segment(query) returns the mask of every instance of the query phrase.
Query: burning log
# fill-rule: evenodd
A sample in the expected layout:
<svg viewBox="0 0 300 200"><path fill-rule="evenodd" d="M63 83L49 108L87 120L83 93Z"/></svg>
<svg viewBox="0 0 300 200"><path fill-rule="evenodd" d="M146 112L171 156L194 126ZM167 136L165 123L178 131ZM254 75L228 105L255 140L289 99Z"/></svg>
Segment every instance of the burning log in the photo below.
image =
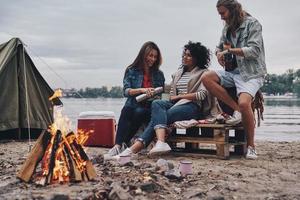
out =
<svg viewBox="0 0 300 200"><path fill-rule="evenodd" d="M68 150L67 151L67 147L65 145L64 150L67 153L65 153L67 157L68 162L70 166L70 179L75 182L83 181L82 180L81 172L77 168L74 160L71 156Z"/></svg>
<svg viewBox="0 0 300 200"><path fill-rule="evenodd" d="M46 174L46 183L50 183L53 177L53 173L57 156L57 151L59 147L59 145L61 141L61 133L58 129L54 137L51 138L53 138L53 142L52 145L49 145L51 149L50 152L50 157L48 161L48 155L44 155L46 156L44 163L44 165L47 165L48 163L48 167L45 169L49 169L48 170ZM44 169L46 168L41 167Z"/></svg>
<svg viewBox="0 0 300 200"><path fill-rule="evenodd" d="M63 183L73 181L92 180L96 178L96 172L91 162L81 146L87 139L89 135L89 132L87 133L80 131L76 134L72 132L68 133L70 124L70 120L62 115L61 110L57 110L54 116L56 121L50 127L48 131L41 134L29 156L19 172L17 177L26 182L30 181L33 178L36 183L43 185L54 183ZM63 95L61 90L57 90L49 99L50 101ZM41 169L34 178L33 175L37 168L41 160L40 169Z"/></svg>
<svg viewBox="0 0 300 200"><path fill-rule="evenodd" d="M49 142L51 138L51 134L49 132L45 131L41 133L41 134L37 140L30 154L17 175L17 177L26 182L30 182L29 181L36 168L38 164L41 160L42 159L47 147Z"/></svg>
<svg viewBox="0 0 300 200"><path fill-rule="evenodd" d="M35 183L43 185L55 183L63 183L71 181L77 182L80 181L94 180L97 175L95 170L92 164L81 145L82 141L78 139L83 136L78 136L71 132L66 136L59 130L55 131L51 130L52 135L48 132L46 132L42 135L40 137L35 145L32 152L26 161L22 168L18 174L18 178L28 183L32 177L39 162L41 161L41 172L37 176L33 178Z"/></svg>
<svg viewBox="0 0 300 200"><path fill-rule="evenodd" d="M78 153L75 154L82 160L85 162L85 168L86 168L85 172L88 180L93 180L95 179L97 175L95 170L93 166L91 161L90 161L83 148L78 142L77 138L76 138L74 133L72 132L70 132L67 136L67 138L74 138L70 144L73 151ZM87 137L86 138L86 139L82 141L80 141L80 143L84 143L86 141Z"/></svg>

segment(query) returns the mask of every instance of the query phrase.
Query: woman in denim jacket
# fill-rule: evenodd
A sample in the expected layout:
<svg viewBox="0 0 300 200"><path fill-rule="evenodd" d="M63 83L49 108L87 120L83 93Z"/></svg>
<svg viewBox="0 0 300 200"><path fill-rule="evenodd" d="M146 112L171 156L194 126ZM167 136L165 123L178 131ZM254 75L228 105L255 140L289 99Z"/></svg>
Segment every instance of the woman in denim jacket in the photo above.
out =
<svg viewBox="0 0 300 200"><path fill-rule="evenodd" d="M165 78L163 72L159 70L159 68L162 62L162 59L160 51L157 45L153 42L149 41L144 44L141 48L136 58L132 64L128 66L125 72L123 83L123 94L127 99L123 108L122 109L119 120L118 125L115 143L115 146L108 152L107 156L114 156L119 154L122 150L123 144L127 144L130 140L135 134L141 125L146 122L147 123L149 122L151 113L150 108L152 100L148 100L138 103L135 97L141 94L146 94L148 98L154 97L154 88L159 87L164 87Z"/></svg>
<svg viewBox="0 0 300 200"><path fill-rule="evenodd" d="M225 70L210 71L210 72L203 75L203 82L209 91L215 96L234 110L233 115L225 118L225 123L232 125L243 123L247 136L247 141L248 149L246 158L251 159L256 159L257 157L254 145L254 131L255 125L253 112L251 107L251 103L256 93L263 84L266 71L264 47L262 32L262 27L258 20L254 18L249 14L243 10L241 4L235 0L218 0L217 5L217 9L222 19L226 23L223 29L219 45L217 46L216 55L219 63ZM237 87L238 103L233 100L224 88L229 88L232 87Z"/></svg>
<svg viewBox="0 0 300 200"><path fill-rule="evenodd" d="M155 146L150 150L149 154L158 154L165 153L171 150L170 146L165 141L165 137L167 133L168 124L169 125L176 121L195 119L199 119L199 118L209 114L213 103L213 98L211 97L202 83L201 78L202 74L206 71L210 61L210 53L208 49L200 43L189 42L189 43L185 45L182 57L182 66L172 77L173 79L171 84L170 99L168 100L157 100L153 101L151 111L151 120L143 133L130 148L125 149L119 156L131 155L138 152L152 141L155 135L158 140Z"/></svg>

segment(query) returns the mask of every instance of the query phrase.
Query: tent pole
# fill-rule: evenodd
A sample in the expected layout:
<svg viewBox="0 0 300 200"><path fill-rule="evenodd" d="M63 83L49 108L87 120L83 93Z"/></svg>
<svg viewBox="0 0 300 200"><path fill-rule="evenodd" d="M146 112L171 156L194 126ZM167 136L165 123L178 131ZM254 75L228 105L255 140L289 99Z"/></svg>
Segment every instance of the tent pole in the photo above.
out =
<svg viewBox="0 0 300 200"><path fill-rule="evenodd" d="M26 71L25 52L25 48L23 43L22 41L23 49L23 62L24 72L25 90L26 106L27 121L28 133L28 137L29 149L29 153L31 150L31 135L30 124L29 113L29 109L28 92Z"/></svg>

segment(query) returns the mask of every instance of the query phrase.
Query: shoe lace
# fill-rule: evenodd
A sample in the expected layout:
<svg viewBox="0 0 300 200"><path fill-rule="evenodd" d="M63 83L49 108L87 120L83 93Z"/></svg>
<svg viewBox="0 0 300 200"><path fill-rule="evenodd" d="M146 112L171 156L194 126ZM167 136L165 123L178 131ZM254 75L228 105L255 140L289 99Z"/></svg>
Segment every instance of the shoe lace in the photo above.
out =
<svg viewBox="0 0 300 200"><path fill-rule="evenodd" d="M257 155L257 154L254 148L249 148L249 154L256 155Z"/></svg>
<svg viewBox="0 0 300 200"><path fill-rule="evenodd" d="M121 149L120 150L121 152L128 148L129 147L125 144L127 143L122 143Z"/></svg>
<svg viewBox="0 0 300 200"><path fill-rule="evenodd" d="M109 154L114 155L116 155L120 153L120 150L118 146L114 146L113 148L109 150Z"/></svg>

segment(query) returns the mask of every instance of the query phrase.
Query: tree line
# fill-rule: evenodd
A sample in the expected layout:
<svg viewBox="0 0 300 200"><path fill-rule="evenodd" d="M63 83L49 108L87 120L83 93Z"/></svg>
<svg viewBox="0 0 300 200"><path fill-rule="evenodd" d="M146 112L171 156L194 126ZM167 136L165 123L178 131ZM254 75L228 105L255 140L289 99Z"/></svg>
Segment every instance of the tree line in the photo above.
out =
<svg viewBox="0 0 300 200"><path fill-rule="evenodd" d="M296 70L290 69L284 73L279 75L273 74L267 74L264 85L260 90L268 95L283 95L287 93L292 93L300 97L300 69ZM107 86L103 86L100 88L93 88L87 87L84 89L77 90L73 88L74 89L63 90L64 97L81 98L96 98L100 97L113 98L123 98L123 88L119 86L115 86L110 88L110 90Z"/></svg>
<svg viewBox="0 0 300 200"><path fill-rule="evenodd" d="M77 90L73 88L71 89L63 89L63 92L64 96L62 97L71 98L96 98L100 97L111 98L122 98L123 96L123 91L122 87L118 86L115 86L109 89L108 88L107 86L103 86L100 88L93 88L87 87L84 89Z"/></svg>
<svg viewBox="0 0 300 200"><path fill-rule="evenodd" d="M284 73L280 75L272 74L268 74L266 77L264 85L261 89L262 91L263 92L269 95L283 95L287 93L292 93L300 97L300 69L296 70L290 69Z"/></svg>

